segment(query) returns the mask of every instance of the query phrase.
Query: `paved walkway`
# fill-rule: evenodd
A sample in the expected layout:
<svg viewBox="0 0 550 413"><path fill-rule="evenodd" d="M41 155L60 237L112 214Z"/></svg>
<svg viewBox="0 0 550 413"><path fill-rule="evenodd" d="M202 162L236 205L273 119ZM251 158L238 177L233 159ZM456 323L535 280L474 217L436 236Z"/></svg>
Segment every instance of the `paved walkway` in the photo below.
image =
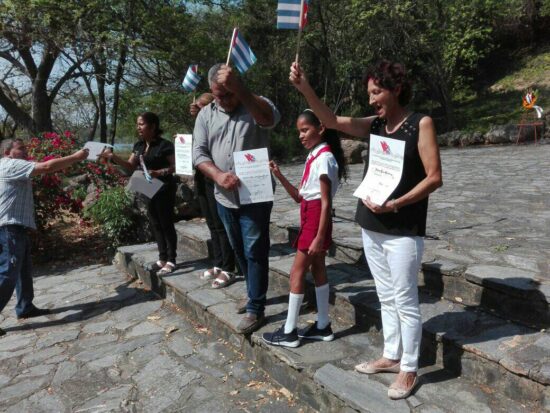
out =
<svg viewBox="0 0 550 413"><path fill-rule="evenodd" d="M17 413L26 412L234 412L238 411L281 412L297 412L306 410L295 403L285 389L275 385L252 364L205 328L193 322L154 295L124 281L123 275L112 266L92 266L41 276L35 279L36 294L35 305L54 308L54 314L22 322L15 320L12 301L0 316L0 324L8 333L0 339L0 411Z"/></svg>
<svg viewBox="0 0 550 413"><path fill-rule="evenodd" d="M458 149L443 149L441 153L443 166L444 186L430 196L425 261L437 256L466 264L479 264L505 266L520 270L521 276L550 285L550 145L507 146ZM353 223L357 200L352 194L361 181L363 165L350 165L348 181L341 186L334 201L336 211L335 240L361 248L359 227ZM283 227L287 224L299 225L299 209L282 188L278 184L272 221ZM281 165L281 171L294 183L298 183L304 166L300 165Z"/></svg>

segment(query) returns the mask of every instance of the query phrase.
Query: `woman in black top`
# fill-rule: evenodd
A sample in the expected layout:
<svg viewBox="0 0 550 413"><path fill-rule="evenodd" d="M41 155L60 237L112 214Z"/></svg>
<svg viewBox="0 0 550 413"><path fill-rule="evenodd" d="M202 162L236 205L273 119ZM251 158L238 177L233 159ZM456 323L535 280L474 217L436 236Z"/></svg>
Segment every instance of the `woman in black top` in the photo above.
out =
<svg viewBox="0 0 550 413"><path fill-rule="evenodd" d="M137 117L137 130L140 140L134 144L132 155L126 161L110 151L104 152L101 156L112 161L131 172L141 167L141 158L151 176L164 182L162 187L148 203L148 214L153 234L157 243L159 252L159 259L156 264L159 274L165 274L173 272L175 268L177 243L177 236L174 224L174 215L176 184L173 174L175 170L175 152L173 143L162 138L159 117L151 112L144 112Z"/></svg>
<svg viewBox="0 0 550 413"><path fill-rule="evenodd" d="M362 373L399 372L387 395L393 399L407 398L417 383L417 372L422 326L418 300L417 278L422 256L429 194L442 185L441 164L433 121L430 117L409 111L406 106L411 98L411 85L407 79L403 65L383 60L368 71L364 79L364 84L369 95L369 102L376 112L376 116L357 118L336 116L315 94L298 64L291 66L290 81L304 95L312 109L327 128L336 129L353 136L370 139L371 134L405 142L403 172L400 182L388 199L381 205L377 205L368 198L358 202L356 220L361 227L366 259L375 282L380 303L384 337L384 355L376 361L359 364L355 369Z"/></svg>

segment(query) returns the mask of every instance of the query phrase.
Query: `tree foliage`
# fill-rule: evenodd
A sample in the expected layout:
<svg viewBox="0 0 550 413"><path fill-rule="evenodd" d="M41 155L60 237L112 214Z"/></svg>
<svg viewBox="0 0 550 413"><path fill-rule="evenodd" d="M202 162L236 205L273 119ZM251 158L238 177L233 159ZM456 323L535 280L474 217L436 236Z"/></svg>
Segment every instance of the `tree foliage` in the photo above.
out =
<svg viewBox="0 0 550 413"><path fill-rule="evenodd" d="M277 0L68 0L62 3L54 0L4 0L0 5L0 104L9 117L3 122L2 134L13 133L18 129L35 132L64 128L78 117L87 127L86 138L97 136L104 141L133 135L135 116L144 109L159 112L168 132L189 131L193 126L186 110L193 96L183 92L180 85L189 64L198 64L203 80L197 93L207 90L206 73L211 64L225 61L232 28L238 25L259 59L244 78L252 90L273 99L283 114L282 126L276 130L282 140L293 134L293 122L305 103L288 83L288 70L296 52L296 32L275 29ZM464 95L476 93L499 67L495 64L523 51L548 46L550 29L550 0L367 0L312 0L310 8L309 23L303 35L300 60L317 92L338 112L357 116L368 113L368 103L360 80L365 68L381 57L404 62L415 80L414 105L430 112L442 127L455 127L454 104Z"/></svg>

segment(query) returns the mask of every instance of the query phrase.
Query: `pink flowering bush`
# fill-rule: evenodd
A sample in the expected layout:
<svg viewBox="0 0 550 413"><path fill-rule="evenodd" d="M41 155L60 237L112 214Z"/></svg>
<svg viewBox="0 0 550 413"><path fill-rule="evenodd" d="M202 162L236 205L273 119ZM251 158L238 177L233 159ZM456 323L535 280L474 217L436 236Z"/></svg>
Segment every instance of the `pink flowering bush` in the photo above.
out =
<svg viewBox="0 0 550 413"><path fill-rule="evenodd" d="M66 171L56 173L41 175L34 177L34 196L37 226L43 229L47 224L60 216L66 210L81 214L82 210L82 203L87 194L87 187L81 187L67 191L63 189L65 185L65 177L86 174L88 179L85 180L93 183L96 189L96 198L100 196L101 192L110 187L124 185L125 178L111 164L101 164L85 161L74 165ZM52 132L43 133L41 137L32 137L27 146L30 160L44 162L51 159L63 157L73 153L79 148L70 131L65 131L62 135Z"/></svg>

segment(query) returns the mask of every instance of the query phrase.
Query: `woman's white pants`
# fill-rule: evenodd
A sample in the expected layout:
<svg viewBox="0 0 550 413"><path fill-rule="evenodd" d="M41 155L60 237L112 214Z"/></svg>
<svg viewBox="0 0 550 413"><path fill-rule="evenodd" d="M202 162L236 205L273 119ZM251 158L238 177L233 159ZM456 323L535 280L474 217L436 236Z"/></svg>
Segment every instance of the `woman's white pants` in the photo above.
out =
<svg viewBox="0 0 550 413"><path fill-rule="evenodd" d="M388 235L362 229L363 242L366 259L375 282L378 297L381 304L381 312L384 341L384 350L383 357L394 360L401 359L401 370L407 372L416 372L418 368L418 362L422 329L422 322L419 308L417 279L424 247L424 241L422 237Z"/></svg>

